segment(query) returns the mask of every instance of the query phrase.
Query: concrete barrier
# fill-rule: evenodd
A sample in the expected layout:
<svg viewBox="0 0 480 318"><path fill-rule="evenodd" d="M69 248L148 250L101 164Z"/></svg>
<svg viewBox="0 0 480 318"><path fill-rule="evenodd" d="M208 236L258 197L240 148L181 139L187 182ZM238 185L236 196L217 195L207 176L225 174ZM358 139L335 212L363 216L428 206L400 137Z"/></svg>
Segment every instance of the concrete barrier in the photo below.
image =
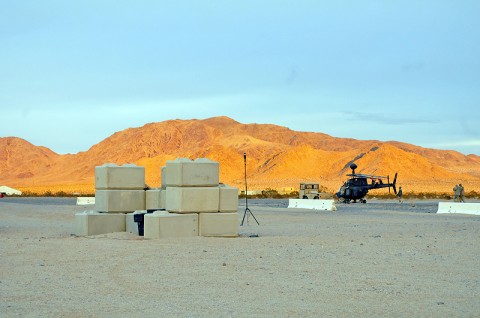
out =
<svg viewBox="0 0 480 318"><path fill-rule="evenodd" d="M446 213L469 214L480 215L480 203L468 203L448 202L439 202L437 213L438 214Z"/></svg>
<svg viewBox="0 0 480 318"><path fill-rule="evenodd" d="M231 187L225 184L220 184L219 187L219 212L237 212L238 210L238 189L233 187Z"/></svg>
<svg viewBox="0 0 480 318"><path fill-rule="evenodd" d="M289 203L288 208L292 208L311 209L320 210L335 211L337 210L333 200L325 200L319 199L321 200L313 199L289 199Z"/></svg>
<svg viewBox="0 0 480 318"><path fill-rule="evenodd" d="M189 237L198 236L198 213L182 214L170 213L166 211L155 211L157 212L145 214L144 219L144 237L149 239L164 238Z"/></svg>
<svg viewBox="0 0 480 318"><path fill-rule="evenodd" d="M94 205L95 203L95 197L77 197L77 200L76 205Z"/></svg>
<svg viewBox="0 0 480 318"><path fill-rule="evenodd" d="M123 190L129 189L132 190L143 190L145 187L145 168L142 166L137 166L134 164L125 164L121 166L112 163L108 163L101 166L95 166L95 190L112 190L114 189Z"/></svg>
<svg viewBox="0 0 480 318"><path fill-rule="evenodd" d="M179 213L210 212L218 212L219 208L219 187L172 187L168 186L166 192L166 198L165 209L170 212Z"/></svg>
<svg viewBox="0 0 480 318"><path fill-rule="evenodd" d="M159 188L155 188L157 189L150 189L146 190L146 210L160 210L165 209L165 201L162 202L162 192L166 191Z"/></svg>
<svg viewBox="0 0 480 318"><path fill-rule="evenodd" d="M164 173L166 187L215 187L219 185L219 163L208 159L209 158L198 158L194 160L191 160L187 158L179 158L175 160L167 160L166 165L166 169Z"/></svg>
<svg viewBox="0 0 480 318"><path fill-rule="evenodd" d="M142 189L143 190L102 190L96 189L95 194L95 210L100 212L104 212L119 213L117 212L127 213L132 212L138 210L146 210L145 198L146 200L146 191Z"/></svg>
<svg viewBox="0 0 480 318"><path fill-rule="evenodd" d="M199 236L226 237L238 237L238 226L239 218L238 213L232 213L199 213Z"/></svg>
<svg viewBox="0 0 480 318"><path fill-rule="evenodd" d="M83 211L83 212L75 214L75 234L78 236L86 236L103 234L117 232L125 232L126 226L126 219L124 214L105 213L101 213L96 211Z"/></svg>

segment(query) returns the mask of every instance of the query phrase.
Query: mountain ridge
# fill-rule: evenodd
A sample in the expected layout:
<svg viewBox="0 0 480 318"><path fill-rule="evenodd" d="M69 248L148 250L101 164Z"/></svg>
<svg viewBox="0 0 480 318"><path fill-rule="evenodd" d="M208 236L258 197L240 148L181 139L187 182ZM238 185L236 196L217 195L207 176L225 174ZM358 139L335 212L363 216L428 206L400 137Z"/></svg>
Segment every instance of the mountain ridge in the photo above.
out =
<svg viewBox="0 0 480 318"><path fill-rule="evenodd" d="M298 183L306 181L319 182L331 192L337 190L350 171L349 164L355 162L358 166L357 172L391 176L398 171L398 182L404 188L404 192L450 192L456 183L463 183L468 191L480 186L480 157L475 155L464 155L456 151L431 149L397 141L359 140L351 138L338 138L322 133L294 131L286 127L269 124L243 124L228 117L221 116L204 119L182 120L178 119L149 123L140 127L124 129L113 134L83 152L61 155L43 146L36 146L18 137L0 137L0 171L2 183L21 188L55 185L59 189L68 185L82 185L94 189L94 167L106 163L133 163L144 166L146 170L146 183L152 187L160 186L160 170L167 160L178 158L196 158L207 157L220 163L220 181L243 189L245 167L250 189L283 188L298 188ZM247 154L246 168L243 158L243 153Z"/></svg>

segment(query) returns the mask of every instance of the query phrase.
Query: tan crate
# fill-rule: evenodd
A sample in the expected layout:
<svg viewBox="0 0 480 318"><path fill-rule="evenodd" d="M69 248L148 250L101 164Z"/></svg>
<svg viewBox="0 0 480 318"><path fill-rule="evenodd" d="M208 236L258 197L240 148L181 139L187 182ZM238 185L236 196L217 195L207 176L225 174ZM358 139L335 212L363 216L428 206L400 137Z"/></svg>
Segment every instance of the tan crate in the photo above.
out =
<svg viewBox="0 0 480 318"><path fill-rule="evenodd" d="M95 189L145 189L145 171L144 167L131 164L125 164L121 166L110 163L95 167Z"/></svg>
<svg viewBox="0 0 480 318"><path fill-rule="evenodd" d="M166 166L163 166L161 169L161 189L166 190Z"/></svg>
<svg viewBox="0 0 480 318"><path fill-rule="evenodd" d="M238 213L199 213L199 235L202 236L229 237L237 237L238 235L239 217Z"/></svg>
<svg viewBox="0 0 480 318"><path fill-rule="evenodd" d="M121 213L117 214L111 213L101 213L97 211L83 211L75 214L75 234L78 236L83 236L96 235L117 232L125 232L126 228L126 221L125 214Z"/></svg>
<svg viewBox="0 0 480 318"><path fill-rule="evenodd" d="M166 210L170 212L180 213L209 212L218 212L219 204L219 187L167 187L166 194Z"/></svg>
<svg viewBox="0 0 480 318"><path fill-rule="evenodd" d="M198 236L198 214L194 213L190 214L182 214L170 213L166 211L157 211L157 212L146 214L144 218L144 237L152 239L162 238L183 237L193 237Z"/></svg>
<svg viewBox="0 0 480 318"><path fill-rule="evenodd" d="M101 212L114 212L112 213L125 212L123 213L132 212L138 210L145 210L145 190L96 190L95 195L95 210Z"/></svg>
<svg viewBox="0 0 480 318"><path fill-rule="evenodd" d="M238 210L238 189L224 184L220 184L219 187L219 212L237 212Z"/></svg>
<svg viewBox="0 0 480 318"><path fill-rule="evenodd" d="M162 201L162 192L166 191L159 188L157 189L150 189L146 190L146 210L161 210L165 209L165 200ZM163 198L165 197L163 194Z"/></svg>
<svg viewBox="0 0 480 318"><path fill-rule="evenodd" d="M198 187L218 186L219 182L219 163L205 158L200 158L193 160L193 161L187 158L180 158L175 160L170 160L166 162L166 168L164 175L166 179L165 183L166 187L172 186L181 187L191 187L200 186Z"/></svg>

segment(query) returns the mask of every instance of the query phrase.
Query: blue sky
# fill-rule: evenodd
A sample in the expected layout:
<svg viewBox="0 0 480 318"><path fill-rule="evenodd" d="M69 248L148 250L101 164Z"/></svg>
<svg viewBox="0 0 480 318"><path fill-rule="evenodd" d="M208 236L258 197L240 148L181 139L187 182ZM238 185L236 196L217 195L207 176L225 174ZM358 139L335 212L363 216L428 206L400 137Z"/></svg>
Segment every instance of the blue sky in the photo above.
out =
<svg viewBox="0 0 480 318"><path fill-rule="evenodd" d="M301 131L321 132L337 137L400 141L430 148L457 150L465 154L480 154L480 1L306 1L207 1L14 1L0 0L0 137L15 136L62 154L84 151L117 131L171 119L200 119L225 115L243 123L270 123Z"/></svg>

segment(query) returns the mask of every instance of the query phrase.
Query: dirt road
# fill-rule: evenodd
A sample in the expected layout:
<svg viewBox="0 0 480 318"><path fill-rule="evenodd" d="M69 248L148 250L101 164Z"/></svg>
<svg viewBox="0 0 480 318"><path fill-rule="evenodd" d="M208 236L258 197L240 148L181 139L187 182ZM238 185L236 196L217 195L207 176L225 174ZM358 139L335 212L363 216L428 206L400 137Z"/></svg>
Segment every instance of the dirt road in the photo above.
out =
<svg viewBox="0 0 480 318"><path fill-rule="evenodd" d="M436 201L416 202L416 206L385 201L375 201L362 205L339 205L336 212L285 208L285 200L250 200L249 207L261 225L249 217L239 231L239 238L196 238L149 240L126 233L116 233L87 237L77 237L73 235L75 213L87 209L67 200L0 200L0 316L5 317L480 317L480 216L435 214ZM246 206L241 200L238 212L240 224Z"/></svg>

